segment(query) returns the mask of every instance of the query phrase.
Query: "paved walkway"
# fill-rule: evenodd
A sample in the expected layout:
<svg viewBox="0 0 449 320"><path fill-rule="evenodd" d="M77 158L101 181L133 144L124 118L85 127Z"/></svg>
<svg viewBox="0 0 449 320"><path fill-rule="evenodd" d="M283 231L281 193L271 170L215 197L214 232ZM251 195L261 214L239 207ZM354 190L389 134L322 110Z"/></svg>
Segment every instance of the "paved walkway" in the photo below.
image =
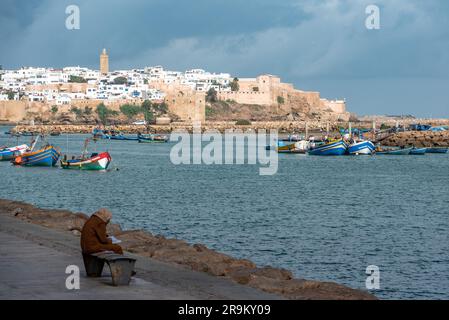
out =
<svg viewBox="0 0 449 320"><path fill-rule="evenodd" d="M0 299L235 299L239 300L254 299L279 299L279 297L251 288L239 285L227 279L215 277L139 256L136 266L137 276L131 282L130 286L112 287L111 278L106 274L101 278L86 278L79 247L79 238L72 235L25 222L0 214ZM66 277L65 270L68 265L78 265L81 271L80 290L68 290L65 286Z"/></svg>

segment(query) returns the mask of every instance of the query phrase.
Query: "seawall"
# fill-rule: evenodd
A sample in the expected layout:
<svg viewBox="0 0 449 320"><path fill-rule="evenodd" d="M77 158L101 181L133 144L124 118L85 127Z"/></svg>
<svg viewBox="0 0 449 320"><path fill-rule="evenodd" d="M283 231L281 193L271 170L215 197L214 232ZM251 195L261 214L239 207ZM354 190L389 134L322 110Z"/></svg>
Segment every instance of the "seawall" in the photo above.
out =
<svg viewBox="0 0 449 320"><path fill-rule="evenodd" d="M166 238L160 235L156 235L140 230L124 230L118 225L112 223L109 227L108 233L117 237L123 241L121 245L126 251L139 256L179 267L183 269L206 274L210 276L216 277L217 281L228 280L233 283L290 299L377 299L366 291L357 290L338 284L330 282L321 282L294 278L291 271L269 267L259 267L247 259L237 259L210 249L200 244L191 245L181 240ZM81 229L88 216L82 213L75 213L65 210L59 210L41 209L26 203L0 199L0 215L56 230L72 237L79 237ZM4 222L0 229L8 227Z"/></svg>

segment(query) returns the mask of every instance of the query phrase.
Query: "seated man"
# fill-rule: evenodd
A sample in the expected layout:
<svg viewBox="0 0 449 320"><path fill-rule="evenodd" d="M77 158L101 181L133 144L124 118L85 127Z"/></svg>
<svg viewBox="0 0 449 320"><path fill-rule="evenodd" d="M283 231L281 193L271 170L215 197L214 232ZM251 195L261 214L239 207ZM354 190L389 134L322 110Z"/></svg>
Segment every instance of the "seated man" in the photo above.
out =
<svg viewBox="0 0 449 320"><path fill-rule="evenodd" d="M81 246L83 254L89 254L96 253L104 251L112 251L118 254L123 254L122 248L118 245L112 244L112 240L108 238L106 231L106 227L112 218L112 213L108 210L103 208L94 213L91 217L87 220L82 229L81 236Z"/></svg>

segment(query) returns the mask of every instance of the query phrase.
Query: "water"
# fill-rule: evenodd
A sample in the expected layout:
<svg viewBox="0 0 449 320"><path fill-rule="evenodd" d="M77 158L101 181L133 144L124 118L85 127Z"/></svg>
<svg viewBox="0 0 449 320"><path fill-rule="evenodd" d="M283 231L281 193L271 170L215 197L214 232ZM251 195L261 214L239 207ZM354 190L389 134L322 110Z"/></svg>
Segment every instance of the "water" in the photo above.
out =
<svg viewBox="0 0 449 320"><path fill-rule="evenodd" d="M381 290L371 291L380 298L393 299L449 299L449 155L353 157L315 157L300 155L280 155L278 173L273 176L259 176L259 167L246 165L220 166L176 166L170 163L169 154L172 144L141 144L131 141L102 141L91 147L91 151L109 150L114 160L112 166L121 170L108 172L67 171L55 168L31 168L13 167L7 162L0 163L1 198L21 200L46 208L60 208L89 213L100 207L112 208L114 221L128 228L143 228L153 233L186 240L191 243L202 243L214 249L237 257L250 259L261 266L268 265L286 268L293 271L297 277L336 282L364 290L367 265L377 265L380 269ZM86 135L69 135L69 148L70 152L80 152ZM67 135L48 138L64 151L67 147ZM0 146L10 138L2 133L9 128L0 127ZM30 141L21 137L19 143Z"/></svg>

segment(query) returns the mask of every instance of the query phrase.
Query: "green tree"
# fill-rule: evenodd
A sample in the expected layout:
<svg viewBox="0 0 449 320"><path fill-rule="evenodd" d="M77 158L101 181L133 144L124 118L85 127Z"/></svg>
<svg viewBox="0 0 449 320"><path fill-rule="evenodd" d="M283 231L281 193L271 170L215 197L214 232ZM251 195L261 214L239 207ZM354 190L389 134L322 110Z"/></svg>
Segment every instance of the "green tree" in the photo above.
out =
<svg viewBox="0 0 449 320"><path fill-rule="evenodd" d="M113 81L114 84L117 84L122 85L127 83L127 78L122 76L118 77L116 77Z"/></svg>
<svg viewBox="0 0 449 320"><path fill-rule="evenodd" d="M92 113L92 107L88 106L86 106L84 110L84 114L88 116L90 116Z"/></svg>
<svg viewBox="0 0 449 320"><path fill-rule="evenodd" d="M51 112L54 116L58 111L58 107L55 105L54 104L51 108Z"/></svg>
<svg viewBox="0 0 449 320"><path fill-rule="evenodd" d="M153 110L153 105L151 101L147 100L146 100L142 103L141 108L144 115L145 120L147 123L148 124L152 122L154 117Z"/></svg>
<svg viewBox="0 0 449 320"><path fill-rule="evenodd" d="M99 103L101 104L97 105L96 112L101 123L105 125L106 123L107 125L108 115L108 108L103 104L105 103Z"/></svg>
<svg viewBox="0 0 449 320"><path fill-rule="evenodd" d="M82 110L79 108L75 106L71 107L70 111L75 114L76 119L77 119L82 116Z"/></svg>
<svg viewBox="0 0 449 320"><path fill-rule="evenodd" d="M7 92L8 100L14 100L15 96L14 92L10 90Z"/></svg>
<svg viewBox="0 0 449 320"><path fill-rule="evenodd" d="M280 105L285 103L285 100L282 96L278 96L277 99L278 104Z"/></svg>
<svg viewBox="0 0 449 320"><path fill-rule="evenodd" d="M163 102L159 104L153 104L153 110L157 112L162 114L166 114L168 111L168 105L164 102Z"/></svg>
<svg viewBox="0 0 449 320"><path fill-rule="evenodd" d="M70 75L70 78L68 82L73 83L87 83L87 80L85 78L78 76Z"/></svg>
<svg viewBox="0 0 449 320"><path fill-rule="evenodd" d="M216 102L218 99L216 90L214 88L210 88L207 93L206 97L206 101L212 103Z"/></svg>
<svg viewBox="0 0 449 320"><path fill-rule="evenodd" d="M235 91L239 91L239 80L238 78L234 78L232 82L230 84L231 90L235 92Z"/></svg>
<svg viewBox="0 0 449 320"><path fill-rule="evenodd" d="M137 115L142 112L142 107L137 105L129 104L125 104L120 106L120 111L130 120L134 118Z"/></svg>

